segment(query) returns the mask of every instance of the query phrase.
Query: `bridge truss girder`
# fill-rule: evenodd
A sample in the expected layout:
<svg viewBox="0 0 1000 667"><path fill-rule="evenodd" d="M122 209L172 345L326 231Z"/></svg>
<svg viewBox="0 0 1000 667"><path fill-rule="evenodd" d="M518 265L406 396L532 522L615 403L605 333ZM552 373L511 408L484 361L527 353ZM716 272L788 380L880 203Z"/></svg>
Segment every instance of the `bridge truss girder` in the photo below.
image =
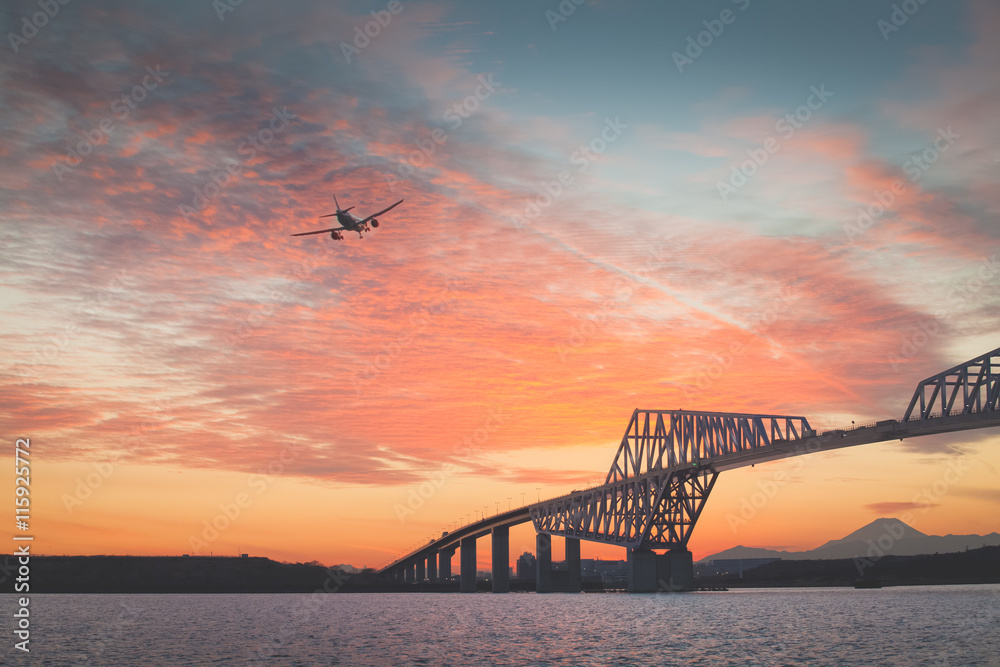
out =
<svg viewBox="0 0 1000 667"><path fill-rule="evenodd" d="M660 469L672 467L687 463L695 463L716 457L750 451L781 441L798 440L814 433L805 417L737 413L673 410L637 410L633 413L606 479L606 484L619 481Z"/></svg>
<svg viewBox="0 0 1000 667"><path fill-rule="evenodd" d="M677 471L668 479L667 486L661 494L661 501L654 506L654 512L648 525L646 538L643 544L646 548L686 549L695 525L701 513L718 476L717 472L710 468L692 468L685 470Z"/></svg>
<svg viewBox="0 0 1000 667"><path fill-rule="evenodd" d="M942 416L1000 411L1000 347L979 357L972 359L924 380L919 383L904 415L903 422L920 421Z"/></svg>
<svg viewBox="0 0 1000 667"><path fill-rule="evenodd" d="M638 549L685 549L718 474L712 464L735 455L758 451L780 442L798 441L815 434L804 417L673 410L634 410L604 485L542 503L531 508L531 517L537 532L576 538Z"/></svg>
<svg viewBox="0 0 1000 667"><path fill-rule="evenodd" d="M637 549L685 549L692 532L718 475L712 468L687 466L681 469L659 470L641 476L595 488L574 496L557 499L531 508L532 521L537 532L581 539Z"/></svg>

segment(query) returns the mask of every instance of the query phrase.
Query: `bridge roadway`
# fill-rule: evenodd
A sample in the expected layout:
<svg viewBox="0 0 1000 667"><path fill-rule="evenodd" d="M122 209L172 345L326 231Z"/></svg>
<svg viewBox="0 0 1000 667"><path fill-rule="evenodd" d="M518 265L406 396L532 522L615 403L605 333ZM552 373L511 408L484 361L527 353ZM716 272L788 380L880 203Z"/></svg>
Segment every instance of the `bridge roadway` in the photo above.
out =
<svg viewBox="0 0 1000 667"><path fill-rule="evenodd" d="M628 548L630 591L690 589L692 562L686 544L719 472L795 456L879 442L973 429L1000 426L1000 348L920 382L903 418L815 434L804 418L712 412L635 410L606 483L494 515L446 533L394 561L378 572L405 581L450 580L453 553L460 548L460 579L462 592L476 591L476 539L492 534L493 592L509 592L509 528L532 520L536 531L537 591L580 591L580 538ZM565 536L568 571L554 573L551 568L551 537L555 535ZM668 554L654 555L651 548L669 548Z"/></svg>

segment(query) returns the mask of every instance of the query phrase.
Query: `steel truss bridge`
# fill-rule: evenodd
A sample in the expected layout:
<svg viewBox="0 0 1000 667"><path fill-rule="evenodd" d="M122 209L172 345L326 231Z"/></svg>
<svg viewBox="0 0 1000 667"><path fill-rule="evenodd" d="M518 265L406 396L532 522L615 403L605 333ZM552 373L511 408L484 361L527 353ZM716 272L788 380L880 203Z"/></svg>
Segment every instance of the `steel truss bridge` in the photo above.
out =
<svg viewBox="0 0 1000 667"><path fill-rule="evenodd" d="M379 572L405 581L448 580L451 576L451 556L461 548L461 591L470 592L476 590L476 538L493 535L493 591L509 591L509 527L532 520L537 536L537 591L579 590L579 539L628 548L631 591L689 589L692 579L688 541L719 474L726 470L789 457L897 439L1000 426L1000 348L996 349L919 382L902 418L816 433L805 417L678 410L634 410L604 484L482 519L445 535L384 566ZM550 536L566 537L567 580L555 581L551 566ZM667 549L669 553L658 557L652 549Z"/></svg>

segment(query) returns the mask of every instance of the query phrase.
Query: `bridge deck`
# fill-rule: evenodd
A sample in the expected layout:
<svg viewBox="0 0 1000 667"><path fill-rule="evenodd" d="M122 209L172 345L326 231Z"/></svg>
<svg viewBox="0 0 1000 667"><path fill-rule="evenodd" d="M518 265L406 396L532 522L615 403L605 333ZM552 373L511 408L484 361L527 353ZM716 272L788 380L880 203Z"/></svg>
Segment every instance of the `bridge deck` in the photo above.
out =
<svg viewBox="0 0 1000 667"><path fill-rule="evenodd" d="M377 573L383 573L408 562L412 562L436 552L453 550L458 547L462 540L470 537L478 539L491 533L494 528L509 527L525 523L532 519L529 512L531 505L519 508L477 521L447 533L410 552L378 570Z"/></svg>

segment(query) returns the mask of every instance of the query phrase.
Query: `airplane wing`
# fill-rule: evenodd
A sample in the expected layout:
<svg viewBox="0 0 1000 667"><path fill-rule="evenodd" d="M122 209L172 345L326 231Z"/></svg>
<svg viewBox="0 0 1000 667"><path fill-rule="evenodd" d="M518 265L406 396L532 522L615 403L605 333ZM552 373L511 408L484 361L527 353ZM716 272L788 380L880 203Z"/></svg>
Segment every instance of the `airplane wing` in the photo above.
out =
<svg viewBox="0 0 1000 667"><path fill-rule="evenodd" d="M364 224L377 217L382 215L387 212L391 210L403 202L405 200L401 200L387 208L377 213L371 215L366 218L357 224Z"/></svg>
<svg viewBox="0 0 1000 667"><path fill-rule="evenodd" d="M309 235L322 234L331 232L335 231L346 230L346 228L342 227L337 227L339 228L334 228L309 232L292 234L291 236L304 236Z"/></svg>

